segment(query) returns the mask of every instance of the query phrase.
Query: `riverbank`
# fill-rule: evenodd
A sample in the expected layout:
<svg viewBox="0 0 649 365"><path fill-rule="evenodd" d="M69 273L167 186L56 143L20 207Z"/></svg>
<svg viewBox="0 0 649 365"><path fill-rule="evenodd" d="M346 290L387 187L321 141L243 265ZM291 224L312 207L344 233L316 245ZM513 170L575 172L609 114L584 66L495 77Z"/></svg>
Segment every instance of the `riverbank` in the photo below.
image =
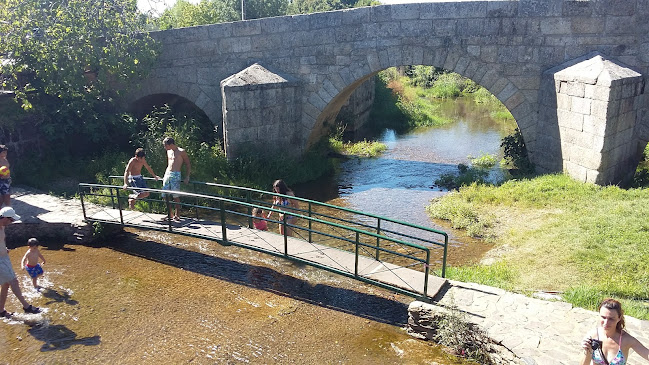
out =
<svg viewBox="0 0 649 365"><path fill-rule="evenodd" d="M454 227L465 229L493 241L495 246L479 266L457 267L447 270L451 279L477 282L519 292L549 291L562 293L563 299L575 305L593 310L601 300L607 297L615 297L623 302L627 314L649 320L649 279L646 275L649 270L649 239L647 235L649 216L649 189L621 189L615 186L601 187L595 185L579 183L564 175L547 175L527 180L512 180L500 186L474 185L462 188L458 192L436 199L428 209L434 217L449 220Z"/></svg>

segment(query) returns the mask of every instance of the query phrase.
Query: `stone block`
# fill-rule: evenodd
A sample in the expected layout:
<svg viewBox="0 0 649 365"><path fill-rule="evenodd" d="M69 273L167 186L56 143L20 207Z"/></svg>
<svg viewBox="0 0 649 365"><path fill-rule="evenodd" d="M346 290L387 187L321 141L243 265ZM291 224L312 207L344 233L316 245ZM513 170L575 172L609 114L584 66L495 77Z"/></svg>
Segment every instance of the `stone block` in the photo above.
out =
<svg viewBox="0 0 649 365"><path fill-rule="evenodd" d="M433 24L431 20L409 20L400 22L400 28L404 34L411 36L420 37L429 35L433 29Z"/></svg>
<svg viewBox="0 0 649 365"><path fill-rule="evenodd" d="M309 19L309 29L313 30L318 29L335 29L341 26L342 22L342 12L325 12L323 13L318 13L310 14Z"/></svg>
<svg viewBox="0 0 649 365"><path fill-rule="evenodd" d="M568 0L563 3L562 14L565 16L588 16L592 15L594 7L591 1L573 0Z"/></svg>
<svg viewBox="0 0 649 365"><path fill-rule="evenodd" d="M343 25L361 24L370 22L371 16L371 7L361 7L363 8L346 9L342 11L342 17L341 21Z"/></svg>
<svg viewBox="0 0 649 365"><path fill-rule="evenodd" d="M524 96L521 92L518 91L515 93L504 102L504 105L510 110L515 108L521 104L525 101L525 97Z"/></svg>
<svg viewBox="0 0 649 365"><path fill-rule="evenodd" d="M456 26L457 20L437 19L432 20L432 35L440 37L441 36L449 36L454 37L456 34Z"/></svg>
<svg viewBox="0 0 649 365"><path fill-rule="evenodd" d="M591 108L592 100L581 97L578 97L572 96L571 107L571 111L581 114L586 114L590 115L591 113Z"/></svg>
<svg viewBox="0 0 649 365"><path fill-rule="evenodd" d="M507 100L517 92L517 87L510 82L506 84L506 86L498 93L497 98L500 100Z"/></svg>
<svg viewBox="0 0 649 365"><path fill-rule="evenodd" d="M391 15L391 7L394 5L382 5L378 6L373 6L370 8L371 12L371 20L374 22L381 22L388 21L392 20Z"/></svg>
<svg viewBox="0 0 649 365"><path fill-rule="evenodd" d="M516 17L518 10L518 3L511 1L491 1L487 3L487 17L501 18L512 17Z"/></svg>
<svg viewBox="0 0 649 365"><path fill-rule="evenodd" d="M629 16L633 15L636 10L636 1L631 0L598 0L594 1L595 13L597 15L606 15Z"/></svg>
<svg viewBox="0 0 649 365"><path fill-rule="evenodd" d="M583 131L583 121L584 115L580 113L561 109L557 109L557 119L560 126L573 129L574 130Z"/></svg>
<svg viewBox="0 0 649 365"><path fill-rule="evenodd" d="M562 5L563 1L551 0L524 0L519 2L518 15L525 17L543 17L560 16L562 13Z"/></svg>
<svg viewBox="0 0 649 365"><path fill-rule="evenodd" d="M423 61L423 48L416 46L404 46L402 50L403 59L403 63L407 65L421 65Z"/></svg>
<svg viewBox="0 0 649 365"><path fill-rule="evenodd" d="M419 8L420 4L414 3L405 6L391 6L391 19L396 20L408 20L419 19L420 15L420 10Z"/></svg>
<svg viewBox="0 0 649 365"><path fill-rule="evenodd" d="M563 169L565 173L574 179L581 182L586 182L588 169L575 162L564 159L563 164Z"/></svg>
<svg viewBox="0 0 649 365"><path fill-rule="evenodd" d="M261 22L257 20L249 20L245 21L241 21L232 23L232 35L243 36L250 35L261 34Z"/></svg>
<svg viewBox="0 0 649 365"><path fill-rule="evenodd" d="M607 16L605 22L605 29L606 33L611 34L624 34L629 32L628 28L629 24L633 24L634 20L632 16Z"/></svg>
<svg viewBox="0 0 649 365"><path fill-rule="evenodd" d="M542 18L540 24L541 30L541 34L548 35L560 34L559 35L571 34L571 23L569 19L563 18Z"/></svg>
<svg viewBox="0 0 649 365"><path fill-rule="evenodd" d="M441 3L437 2L431 3L429 2L420 4L421 13L420 16L421 19L436 19L475 18L484 18L487 14L487 2L477 2L474 1L470 2L447 2Z"/></svg>
<svg viewBox="0 0 649 365"><path fill-rule="evenodd" d="M584 17L576 17L571 19L571 32L578 34L601 34L605 29L605 23L602 18Z"/></svg>
<svg viewBox="0 0 649 365"><path fill-rule="evenodd" d="M461 75L465 75L466 70L469 65L470 59L469 57L461 57L458 61L453 71Z"/></svg>

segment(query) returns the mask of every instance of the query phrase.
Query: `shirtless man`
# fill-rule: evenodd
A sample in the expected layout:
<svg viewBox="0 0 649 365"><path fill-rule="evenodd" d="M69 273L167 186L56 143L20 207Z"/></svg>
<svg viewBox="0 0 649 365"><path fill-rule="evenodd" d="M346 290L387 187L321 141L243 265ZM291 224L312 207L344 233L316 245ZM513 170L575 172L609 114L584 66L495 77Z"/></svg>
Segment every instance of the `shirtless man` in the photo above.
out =
<svg viewBox="0 0 649 365"><path fill-rule="evenodd" d="M0 207L5 206L11 206L10 196L10 192L11 178L9 174L8 176L0 178ZM7 159L8 148L4 145L0 145L0 167L6 166L6 169L10 167L9 161Z"/></svg>
<svg viewBox="0 0 649 365"><path fill-rule="evenodd" d="M163 190L180 191L181 173L181 168L183 164L186 166L186 175L184 181L187 185L189 181L191 170L191 163L188 155L185 150L175 145L174 139L170 137L166 137L162 142L167 153L168 165L163 180ZM180 221L179 210L179 205L180 199L179 195L171 194L176 204L174 204L175 209L172 213L172 208L170 204L169 208L169 215L175 221Z"/></svg>
<svg viewBox="0 0 649 365"><path fill-rule="evenodd" d="M142 167L145 167L150 174L155 177L156 181L160 179L158 175L155 174L147 162L145 156L145 152L143 148L138 148L135 152L135 156L131 158L126 166L124 174L124 184L123 189L125 190L130 186L136 188L147 188L146 182L141 174ZM133 190L133 194L130 194L128 202L130 210L134 208L135 200L145 198L149 196L149 191L143 191Z"/></svg>
<svg viewBox="0 0 649 365"><path fill-rule="evenodd" d="M11 287L12 291L23 307L25 313L40 313L40 309L29 304L23 296L17 278L10 261L5 240L5 227L16 221L21 220L12 207L5 207L0 210L0 282L1 286L0 291L0 318L10 318L12 313L6 311L5 306L9 288Z"/></svg>

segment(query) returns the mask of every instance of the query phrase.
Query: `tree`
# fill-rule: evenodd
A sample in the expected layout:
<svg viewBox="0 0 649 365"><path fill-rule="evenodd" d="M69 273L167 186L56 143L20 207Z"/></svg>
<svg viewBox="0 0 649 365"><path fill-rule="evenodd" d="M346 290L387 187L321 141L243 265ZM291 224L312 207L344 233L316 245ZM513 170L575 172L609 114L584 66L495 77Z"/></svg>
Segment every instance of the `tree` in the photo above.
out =
<svg viewBox="0 0 649 365"><path fill-rule="evenodd" d="M159 28L164 30L169 29L219 23L240 20L240 11L237 7L238 2L234 0L204 0L197 4L192 4L185 0L178 0L172 7L164 11L162 15L155 21Z"/></svg>
<svg viewBox="0 0 649 365"><path fill-rule="evenodd" d="M108 119L116 120L112 105L127 88L148 73L157 55L156 47L152 38L142 32L145 28L145 18L136 11L136 0L0 0L0 57L6 61L0 64L3 88L13 91L26 110L31 109L37 100L42 113L50 115L41 127L48 136L54 138L63 134L85 130L93 141L106 137L106 126L100 124Z"/></svg>

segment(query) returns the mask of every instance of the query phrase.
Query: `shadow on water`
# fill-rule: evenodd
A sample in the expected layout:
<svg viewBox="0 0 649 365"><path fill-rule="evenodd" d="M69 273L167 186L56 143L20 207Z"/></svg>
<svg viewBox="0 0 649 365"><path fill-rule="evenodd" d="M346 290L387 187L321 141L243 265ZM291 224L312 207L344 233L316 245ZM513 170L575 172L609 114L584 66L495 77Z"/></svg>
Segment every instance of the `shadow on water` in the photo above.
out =
<svg viewBox="0 0 649 365"><path fill-rule="evenodd" d="M211 277L237 284L262 290L301 301L379 322L397 326L407 323L407 305L394 300L343 288L321 284L316 284L284 274L267 267L243 263L171 246L148 240L143 240L134 234L126 233L124 239L120 239L117 243L107 243L105 247L128 254L133 255Z"/></svg>
<svg viewBox="0 0 649 365"><path fill-rule="evenodd" d="M63 325L38 325L29 329L28 332L35 338L40 341L44 342L40 349L42 352L67 349L74 345L79 345L92 346L99 345L101 341L100 336L96 336L81 338L77 338L77 334Z"/></svg>

